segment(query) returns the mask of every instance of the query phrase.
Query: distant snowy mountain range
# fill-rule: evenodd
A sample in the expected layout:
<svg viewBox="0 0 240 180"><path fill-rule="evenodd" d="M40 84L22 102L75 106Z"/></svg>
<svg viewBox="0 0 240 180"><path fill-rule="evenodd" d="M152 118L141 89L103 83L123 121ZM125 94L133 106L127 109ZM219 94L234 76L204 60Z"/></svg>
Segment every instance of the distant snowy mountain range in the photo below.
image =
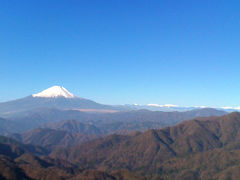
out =
<svg viewBox="0 0 240 180"><path fill-rule="evenodd" d="M166 112L175 111L187 111L197 109L208 108L204 106L196 107L181 107L176 105L168 104L163 105L155 104L140 105L136 104L124 105L106 105L95 102L94 101L78 97L73 94L63 87L61 86L53 86L39 93L34 94L27 97L11 101L0 103L0 117L4 117L23 112L39 108L52 108L68 110L77 110L89 112L110 112L123 111L134 110L145 109L155 111L168 111ZM240 108L225 107L221 108L216 108L214 109L224 110L229 112L233 111L240 110Z"/></svg>
<svg viewBox="0 0 240 180"><path fill-rule="evenodd" d="M133 104L126 104L125 107L127 107L135 109L146 109L154 111L165 111L169 112L174 111L187 111L196 109L211 108L217 109L219 110L223 110L228 112L239 111L240 109L240 107L217 107L199 106L189 106L187 107L175 105L169 104L160 105L158 104L149 104L145 105Z"/></svg>

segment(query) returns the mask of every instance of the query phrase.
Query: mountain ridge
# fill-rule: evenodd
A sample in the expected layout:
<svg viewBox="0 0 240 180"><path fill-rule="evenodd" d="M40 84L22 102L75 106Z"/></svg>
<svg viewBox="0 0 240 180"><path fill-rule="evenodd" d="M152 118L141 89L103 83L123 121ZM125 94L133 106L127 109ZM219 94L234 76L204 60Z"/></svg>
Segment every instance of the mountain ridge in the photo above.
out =
<svg viewBox="0 0 240 180"><path fill-rule="evenodd" d="M94 168L104 170L115 170L120 168L126 168L134 172L150 174L155 174L159 171L158 167L165 167L164 163L169 161L174 158L178 160L189 156L202 155L201 153L213 152L219 149L224 152L226 147L227 148L239 147L240 133L240 113L235 112L220 117L198 118L183 122L175 126L156 130L152 129L145 132L134 135L112 135L81 144L73 147L68 150L58 149L51 154L52 157L58 156L57 157L69 160L78 164L85 164L89 168ZM163 172L159 174L163 176L168 172Z"/></svg>
<svg viewBox="0 0 240 180"><path fill-rule="evenodd" d="M43 109L38 109L21 113L16 116L9 118L3 122L8 122L5 127L9 124L14 130L18 129L18 131L9 131L9 133L17 133L36 128L41 127L45 127L49 123L61 123L61 121L77 120L79 123L95 125L104 134L114 133L126 131L144 131L153 128L161 128L174 125L182 121L192 119L196 117L203 116L220 116L228 113L226 112L213 109L200 109L192 111L180 112L169 112L155 111L143 110L125 111L121 111L113 113L88 113L75 110L62 110L51 108L45 108ZM7 130L12 130L8 128Z"/></svg>
<svg viewBox="0 0 240 180"><path fill-rule="evenodd" d="M18 113L26 111L28 111L39 108L46 108L67 109L75 109L79 108L94 109L117 109L112 106L108 105L103 105L95 102L91 100L76 97L74 98L69 98L59 97L55 98L41 97L37 97L27 96L27 97L11 101L0 103L0 116L5 117L11 116Z"/></svg>
<svg viewBox="0 0 240 180"><path fill-rule="evenodd" d="M64 110L71 109L79 110L89 112L100 112L105 113L109 112L110 113L120 111L128 111L135 110L146 109L154 111L164 111L166 112L183 111L181 112L197 109L207 108L205 107L182 107L175 105L168 104L162 105L153 104L143 105L107 105L103 104L87 99L76 96L63 87L61 86L53 86L40 92L23 98L18 99L5 102L0 102L0 117L8 117L25 111L29 111L38 108L55 108ZM227 109L215 108L216 109L222 110L233 111L231 109Z"/></svg>

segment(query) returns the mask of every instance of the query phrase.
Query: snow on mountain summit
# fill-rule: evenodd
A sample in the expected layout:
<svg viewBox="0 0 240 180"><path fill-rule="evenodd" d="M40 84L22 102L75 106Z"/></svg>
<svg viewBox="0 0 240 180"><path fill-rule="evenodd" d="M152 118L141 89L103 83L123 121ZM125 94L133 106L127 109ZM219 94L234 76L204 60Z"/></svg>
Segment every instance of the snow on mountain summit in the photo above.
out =
<svg viewBox="0 0 240 180"><path fill-rule="evenodd" d="M35 94L32 95L32 97L38 97L53 98L60 97L71 98L75 98L76 96L71 93L63 87L61 86L53 86L47 89L42 91L42 92Z"/></svg>

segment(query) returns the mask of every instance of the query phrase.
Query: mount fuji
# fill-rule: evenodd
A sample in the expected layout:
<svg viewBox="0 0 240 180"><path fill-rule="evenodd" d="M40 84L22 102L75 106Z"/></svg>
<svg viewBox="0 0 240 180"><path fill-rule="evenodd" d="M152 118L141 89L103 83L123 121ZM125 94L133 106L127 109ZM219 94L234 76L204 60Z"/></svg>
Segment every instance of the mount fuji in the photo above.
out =
<svg viewBox="0 0 240 180"><path fill-rule="evenodd" d="M183 111L181 112L188 111L197 109L200 110L205 108L193 107L180 107L173 105L159 105L155 104L143 105L106 105L95 102L91 100L79 97L70 92L62 86L53 86L40 92L23 98L11 101L0 103L0 117L6 118L13 117L21 115L25 115L32 111L46 110L50 109L67 110L74 110L86 112L107 112L126 111L146 109L153 111L163 111L167 112L178 111ZM222 108L218 110L223 110Z"/></svg>
<svg viewBox="0 0 240 180"><path fill-rule="evenodd" d="M53 86L39 93L31 95L34 97L52 98L64 97L65 98L76 98L78 97L74 95L68 91L68 90L61 86Z"/></svg>
<svg viewBox="0 0 240 180"><path fill-rule="evenodd" d="M0 103L0 114L2 117L11 116L11 115L31 110L42 108L46 108L67 109L72 109L101 110L113 110L116 108L113 106L100 104L95 102L94 101L82 98L76 96L63 87L61 86L53 86L39 93L28 96L27 97L11 101Z"/></svg>

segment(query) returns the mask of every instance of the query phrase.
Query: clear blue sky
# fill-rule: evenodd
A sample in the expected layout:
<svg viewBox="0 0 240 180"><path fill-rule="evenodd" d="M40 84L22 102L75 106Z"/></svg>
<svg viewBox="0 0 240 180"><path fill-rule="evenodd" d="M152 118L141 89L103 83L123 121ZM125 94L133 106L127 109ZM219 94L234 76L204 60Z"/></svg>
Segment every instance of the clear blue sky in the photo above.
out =
<svg viewBox="0 0 240 180"><path fill-rule="evenodd" d="M43 0L39 1L19 0L2 0L0 4L0 102L23 97L40 91L54 85L62 85L76 95L94 100L98 102L109 104L118 104L137 103L141 104L154 103L163 104L168 103L186 106L196 105L217 106L240 106L240 1L206 0L199 1L187 0L176 1L158 0L93 0L89 1L73 0Z"/></svg>

